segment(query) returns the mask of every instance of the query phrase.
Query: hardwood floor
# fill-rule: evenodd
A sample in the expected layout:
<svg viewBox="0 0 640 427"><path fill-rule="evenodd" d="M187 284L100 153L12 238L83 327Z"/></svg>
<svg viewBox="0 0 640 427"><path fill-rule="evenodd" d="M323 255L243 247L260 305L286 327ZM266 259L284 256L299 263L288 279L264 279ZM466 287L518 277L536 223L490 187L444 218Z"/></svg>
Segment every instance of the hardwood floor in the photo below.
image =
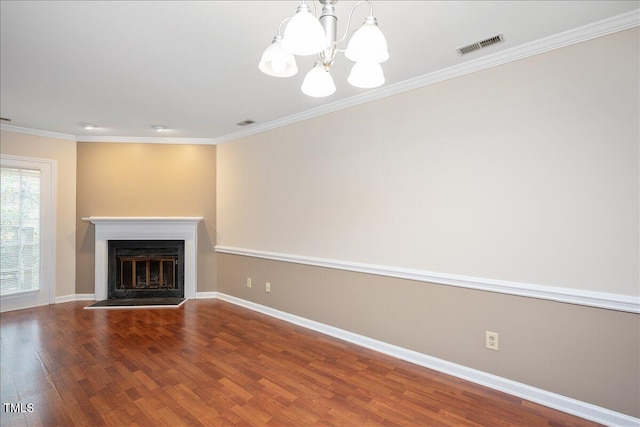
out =
<svg viewBox="0 0 640 427"><path fill-rule="evenodd" d="M1 314L1 426L7 426L238 426L306 426L592 426L596 424L511 396L408 363L217 300L191 300L178 309L82 310L89 302L73 302ZM3 403L22 404L8 408Z"/></svg>

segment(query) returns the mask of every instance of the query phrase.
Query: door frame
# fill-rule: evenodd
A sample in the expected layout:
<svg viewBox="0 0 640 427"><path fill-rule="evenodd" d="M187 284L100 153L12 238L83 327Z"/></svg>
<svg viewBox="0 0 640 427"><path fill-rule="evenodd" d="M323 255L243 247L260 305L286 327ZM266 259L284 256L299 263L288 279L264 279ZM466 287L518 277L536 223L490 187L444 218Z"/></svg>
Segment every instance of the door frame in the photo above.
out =
<svg viewBox="0 0 640 427"><path fill-rule="evenodd" d="M22 293L0 297L0 312L9 311L55 303L56 277L56 195L57 171L57 160L36 158L0 154L0 163L2 167L40 170L41 180L40 245L40 290Z"/></svg>

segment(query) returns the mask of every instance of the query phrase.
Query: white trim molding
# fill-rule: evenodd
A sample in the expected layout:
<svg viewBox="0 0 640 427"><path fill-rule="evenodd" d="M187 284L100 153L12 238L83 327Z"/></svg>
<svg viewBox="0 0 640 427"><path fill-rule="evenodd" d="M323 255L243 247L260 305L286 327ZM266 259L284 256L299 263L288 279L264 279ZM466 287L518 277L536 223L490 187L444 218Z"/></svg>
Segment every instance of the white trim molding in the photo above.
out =
<svg viewBox="0 0 640 427"><path fill-rule="evenodd" d="M388 266L384 266L329 259L279 253L240 248L221 246L215 246L216 252L279 261L357 272L389 277L478 290L533 298L633 313L640 314L640 297L576 289L474 277Z"/></svg>
<svg viewBox="0 0 640 427"><path fill-rule="evenodd" d="M108 136L82 136L78 135L76 138L78 142L95 142L118 143L136 143L171 144L194 145L215 145L216 143L215 138L179 138L163 137L159 138L155 137L130 137Z"/></svg>
<svg viewBox="0 0 640 427"><path fill-rule="evenodd" d="M196 299L213 299L217 298L218 292L214 291L208 291L204 292L197 292L196 297Z"/></svg>
<svg viewBox="0 0 640 427"><path fill-rule="evenodd" d="M95 301L95 294L68 294L70 295L59 296L55 298L55 304L57 304L76 301Z"/></svg>
<svg viewBox="0 0 640 427"><path fill-rule="evenodd" d="M96 142L119 143L142 143L165 144L202 145L216 145L216 138L189 138L167 137L133 137L111 136L79 135L75 135L55 132L44 130L27 128L13 125L4 124L0 124L0 130L43 137L63 140L77 142Z"/></svg>
<svg viewBox="0 0 640 427"><path fill-rule="evenodd" d="M76 138L74 135L54 132L43 130L26 128L13 125L4 124L0 124L0 130L24 134L26 134L43 137L63 140L76 142Z"/></svg>
<svg viewBox="0 0 640 427"><path fill-rule="evenodd" d="M229 303L236 305L327 335L427 368L431 369L537 403L555 409L603 424L611 426L632 426L640 424L640 419L561 395L537 388L521 383L424 354L377 340L315 321L222 293L217 292L216 298Z"/></svg>
<svg viewBox="0 0 640 427"><path fill-rule="evenodd" d="M108 240L185 240L185 257L184 298L189 299L196 298L197 276L197 226L204 217L87 217L81 219L91 222L96 226L95 235L95 296L96 300L107 300L108 248Z"/></svg>

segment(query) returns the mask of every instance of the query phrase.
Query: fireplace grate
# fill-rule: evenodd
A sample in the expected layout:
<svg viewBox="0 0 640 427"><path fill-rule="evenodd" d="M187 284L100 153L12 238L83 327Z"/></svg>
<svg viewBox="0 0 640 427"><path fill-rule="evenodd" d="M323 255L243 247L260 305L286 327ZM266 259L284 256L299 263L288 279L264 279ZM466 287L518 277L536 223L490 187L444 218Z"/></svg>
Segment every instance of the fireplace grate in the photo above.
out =
<svg viewBox="0 0 640 427"><path fill-rule="evenodd" d="M108 298L135 298L184 297L184 241L180 240L157 241L119 240L109 242L108 291Z"/></svg>

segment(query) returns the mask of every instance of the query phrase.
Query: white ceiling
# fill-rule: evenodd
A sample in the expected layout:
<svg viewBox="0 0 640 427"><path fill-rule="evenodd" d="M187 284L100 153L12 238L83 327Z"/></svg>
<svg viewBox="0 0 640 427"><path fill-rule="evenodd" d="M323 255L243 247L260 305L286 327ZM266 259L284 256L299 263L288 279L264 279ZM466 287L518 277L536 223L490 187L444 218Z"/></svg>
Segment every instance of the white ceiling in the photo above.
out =
<svg viewBox="0 0 640 427"><path fill-rule="evenodd" d="M297 57L299 73L284 80L263 75L256 67L262 53L270 43L283 19L295 13L297 1L5 1L0 3L1 33L1 117L10 118L13 126L72 135L80 139L115 137L150 138L154 137L223 139L247 130L235 124L246 119L255 120L258 127L280 122L301 113L347 103L368 91L351 87L345 82L352 63L339 53L332 71L337 88L335 95L320 99L307 97L299 91L303 77L314 61L314 57ZM373 1L374 13L388 42L390 58L383 66L387 83L370 93L384 94L385 89L487 56L499 54L572 29L637 10L640 1L546 1ZM457 55L456 48L498 34L504 34L504 42L462 57ZM353 1L338 1L337 6L339 36L343 32ZM354 22L359 25L369 10L365 4L355 9ZM89 132L79 126L80 121L94 123L100 127ZM150 128L156 123L172 129L160 135Z"/></svg>

